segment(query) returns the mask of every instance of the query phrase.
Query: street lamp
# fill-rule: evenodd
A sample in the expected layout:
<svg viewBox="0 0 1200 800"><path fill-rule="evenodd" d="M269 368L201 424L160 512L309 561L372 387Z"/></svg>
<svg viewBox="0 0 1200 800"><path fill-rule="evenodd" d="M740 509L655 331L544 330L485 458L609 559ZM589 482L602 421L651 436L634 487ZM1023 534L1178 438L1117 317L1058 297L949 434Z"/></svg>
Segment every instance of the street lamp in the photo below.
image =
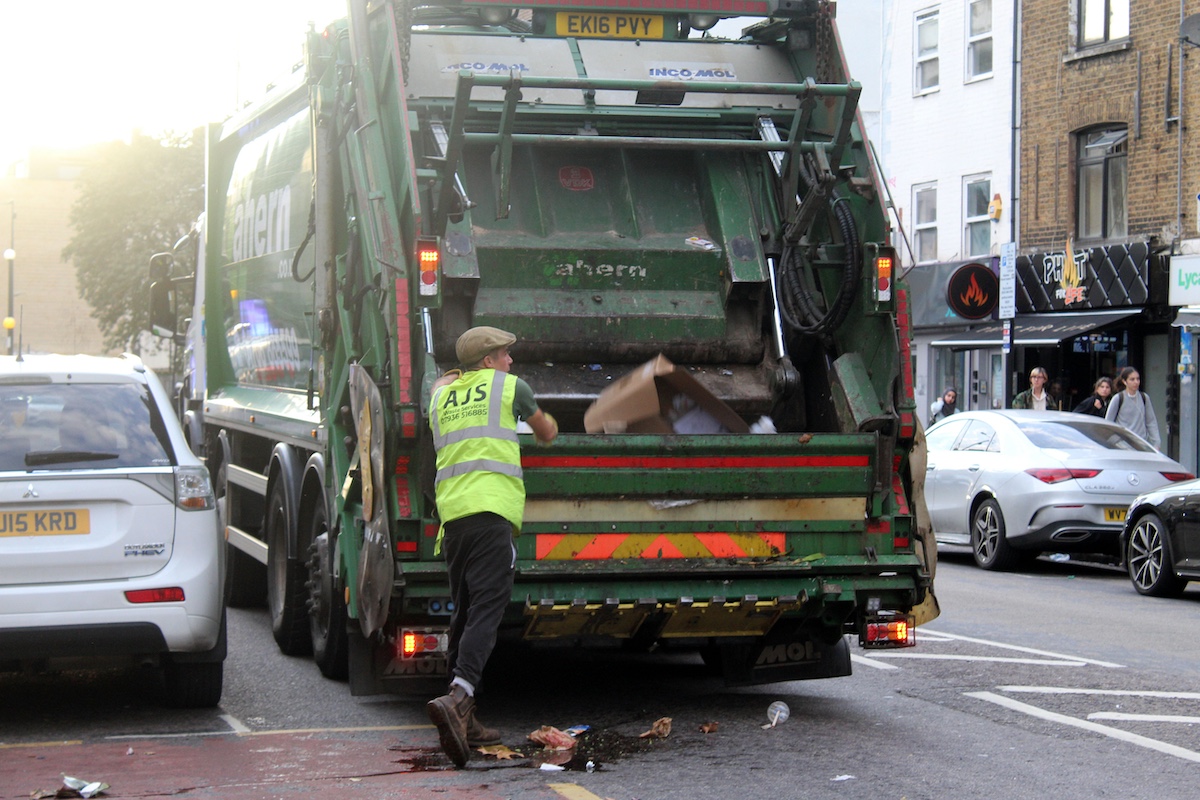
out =
<svg viewBox="0 0 1200 800"><path fill-rule="evenodd" d="M13 340L13 331L15 327L14 308L14 271L15 249L15 200L10 200L10 246L3 254L8 263L8 295L7 314L3 322L7 335L7 355L14 355Z"/></svg>
<svg viewBox="0 0 1200 800"><path fill-rule="evenodd" d="M13 355L13 330L15 326L14 309L14 270L15 250L10 247L3 254L8 264L8 303L7 314L3 322L7 335L7 355Z"/></svg>

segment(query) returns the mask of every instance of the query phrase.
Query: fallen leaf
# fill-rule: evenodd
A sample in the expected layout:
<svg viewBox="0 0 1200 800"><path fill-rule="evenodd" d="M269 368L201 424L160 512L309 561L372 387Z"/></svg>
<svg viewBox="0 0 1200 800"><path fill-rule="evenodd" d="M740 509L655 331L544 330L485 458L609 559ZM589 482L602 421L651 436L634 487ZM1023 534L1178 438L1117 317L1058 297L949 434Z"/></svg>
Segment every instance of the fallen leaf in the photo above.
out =
<svg viewBox="0 0 1200 800"><path fill-rule="evenodd" d="M570 735L554 727L543 725L540 729L532 732L528 736L529 740L542 745L548 749L565 750L573 748L576 742Z"/></svg>
<svg viewBox="0 0 1200 800"><path fill-rule="evenodd" d="M515 758L520 758L521 754L509 748L507 745L496 745L484 746L477 748L478 752L496 757L497 759L508 760Z"/></svg>
<svg viewBox="0 0 1200 800"><path fill-rule="evenodd" d="M662 717L653 723L651 729L639 735L639 738L666 738L671 732L672 717Z"/></svg>
<svg viewBox="0 0 1200 800"><path fill-rule="evenodd" d="M704 723L699 726L700 731L706 734L716 732L718 728L718 722L714 721Z"/></svg>

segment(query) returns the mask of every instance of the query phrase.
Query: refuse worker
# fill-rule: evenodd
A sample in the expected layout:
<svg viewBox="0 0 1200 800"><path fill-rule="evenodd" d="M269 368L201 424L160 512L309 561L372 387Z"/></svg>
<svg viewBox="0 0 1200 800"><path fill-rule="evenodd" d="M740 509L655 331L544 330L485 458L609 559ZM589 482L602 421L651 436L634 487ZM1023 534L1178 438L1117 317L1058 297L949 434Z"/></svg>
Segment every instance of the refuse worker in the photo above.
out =
<svg viewBox="0 0 1200 800"><path fill-rule="evenodd" d="M1106 376L1102 376L1095 382L1093 393L1072 410L1076 413L1082 413L1100 417L1104 417L1113 392L1112 380Z"/></svg>
<svg viewBox="0 0 1200 800"><path fill-rule="evenodd" d="M1050 410L1058 410L1057 402L1053 396L1046 392L1045 388L1048 377L1046 370L1039 366L1032 369L1030 375L1030 388L1018 394L1013 401L1012 408L1017 409Z"/></svg>
<svg viewBox="0 0 1200 800"><path fill-rule="evenodd" d="M453 604L447 653L451 680L448 693L427 703L427 712L438 731L441 747L458 768L466 765L471 747L500 743L499 732L480 723L475 714L475 693L496 641L498 628L512 592L516 555L513 537L521 530L525 501L517 428L518 419L527 422L539 444L550 444L558 434L557 421L539 408L529 384L509 372L512 362L508 347L516 341L514 334L484 325L466 330L455 343L461 369L448 372L434 383L429 415L436 451L435 499L441 523L436 546L444 551Z"/></svg>
<svg viewBox="0 0 1200 800"><path fill-rule="evenodd" d="M959 411L956 406L957 392L954 387L949 387L944 391L943 395L933 402L930 407L931 414L930 421L931 425Z"/></svg>
<svg viewBox="0 0 1200 800"><path fill-rule="evenodd" d="M1140 375L1136 369L1127 366L1121 369L1114 383L1115 393L1109 405L1105 416L1107 420L1115 422L1135 434L1146 440L1156 449L1160 449L1161 442L1157 419L1150 399L1140 389Z"/></svg>

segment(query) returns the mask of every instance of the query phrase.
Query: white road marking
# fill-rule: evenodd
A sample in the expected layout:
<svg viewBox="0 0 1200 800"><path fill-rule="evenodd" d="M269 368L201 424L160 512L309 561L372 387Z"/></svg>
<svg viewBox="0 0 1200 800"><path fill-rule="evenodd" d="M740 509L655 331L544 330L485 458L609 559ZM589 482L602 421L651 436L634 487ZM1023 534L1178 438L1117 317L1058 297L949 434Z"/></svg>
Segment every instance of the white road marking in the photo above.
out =
<svg viewBox="0 0 1200 800"><path fill-rule="evenodd" d="M1070 660L1067 656L1062 660L1058 660L989 656L978 656L954 654L913 653L896 651L876 654L877 658L900 659L950 660L978 662L991 662L1015 664L1025 664L1049 666L1064 666L1079 667L1086 666L1087 662L1083 659Z"/></svg>
<svg viewBox="0 0 1200 800"><path fill-rule="evenodd" d="M426 723L407 725L312 728L260 730L250 730L243 725L240 730L170 733L149 733L116 735L104 736L106 740L183 738L213 736L263 736L332 733L384 732L393 731L434 730L434 725Z"/></svg>
<svg viewBox="0 0 1200 800"><path fill-rule="evenodd" d="M870 667L881 670L896 670L900 668L897 666L880 662L870 658L854 654L851 654L851 661L857 664Z"/></svg>
<svg viewBox="0 0 1200 800"><path fill-rule="evenodd" d="M1009 685L1004 685L996 687L1002 691L1016 693L1062 694L1078 694L1112 696L1128 696L1167 699L1200 700L1200 693L1190 692L1177 692L1146 690L1123 690L1064 687Z"/></svg>
<svg viewBox="0 0 1200 800"><path fill-rule="evenodd" d="M1079 728L1180 758L1195 762L1200 762L1200 753L1143 736L1049 711L989 692L965 692L966 696L993 703L1012 710L1045 720Z"/></svg>
<svg viewBox="0 0 1200 800"><path fill-rule="evenodd" d="M938 631L932 631L936 635L958 640L981 644L1002 649L1006 649L1059 659L1082 662L1110 668L1124 668L1124 665L1115 663L1057 653L984 639L946 633Z"/></svg>
<svg viewBox="0 0 1200 800"><path fill-rule="evenodd" d="M242 734L251 732L251 729L235 717L229 714L221 714L219 718L227 723L234 732Z"/></svg>
<svg viewBox="0 0 1200 800"><path fill-rule="evenodd" d="M1096 712L1087 715L1087 719L1091 720L1100 719L1118 721L1151 722L1162 722L1184 724L1195 724L1200 723L1200 717L1196 716L1135 714L1116 712Z"/></svg>

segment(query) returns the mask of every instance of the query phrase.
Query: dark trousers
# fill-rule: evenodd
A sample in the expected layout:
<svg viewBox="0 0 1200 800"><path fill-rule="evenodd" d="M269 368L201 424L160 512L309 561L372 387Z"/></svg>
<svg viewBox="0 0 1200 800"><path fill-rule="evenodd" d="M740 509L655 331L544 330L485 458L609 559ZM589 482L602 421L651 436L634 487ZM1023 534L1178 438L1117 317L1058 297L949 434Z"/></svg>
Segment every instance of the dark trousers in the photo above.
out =
<svg viewBox="0 0 1200 800"><path fill-rule="evenodd" d="M443 545L454 608L451 617L448 650L448 663L451 674L478 686L485 666L496 642L498 628L510 598L514 581L515 555L511 523L498 515L486 511L446 523Z"/></svg>

